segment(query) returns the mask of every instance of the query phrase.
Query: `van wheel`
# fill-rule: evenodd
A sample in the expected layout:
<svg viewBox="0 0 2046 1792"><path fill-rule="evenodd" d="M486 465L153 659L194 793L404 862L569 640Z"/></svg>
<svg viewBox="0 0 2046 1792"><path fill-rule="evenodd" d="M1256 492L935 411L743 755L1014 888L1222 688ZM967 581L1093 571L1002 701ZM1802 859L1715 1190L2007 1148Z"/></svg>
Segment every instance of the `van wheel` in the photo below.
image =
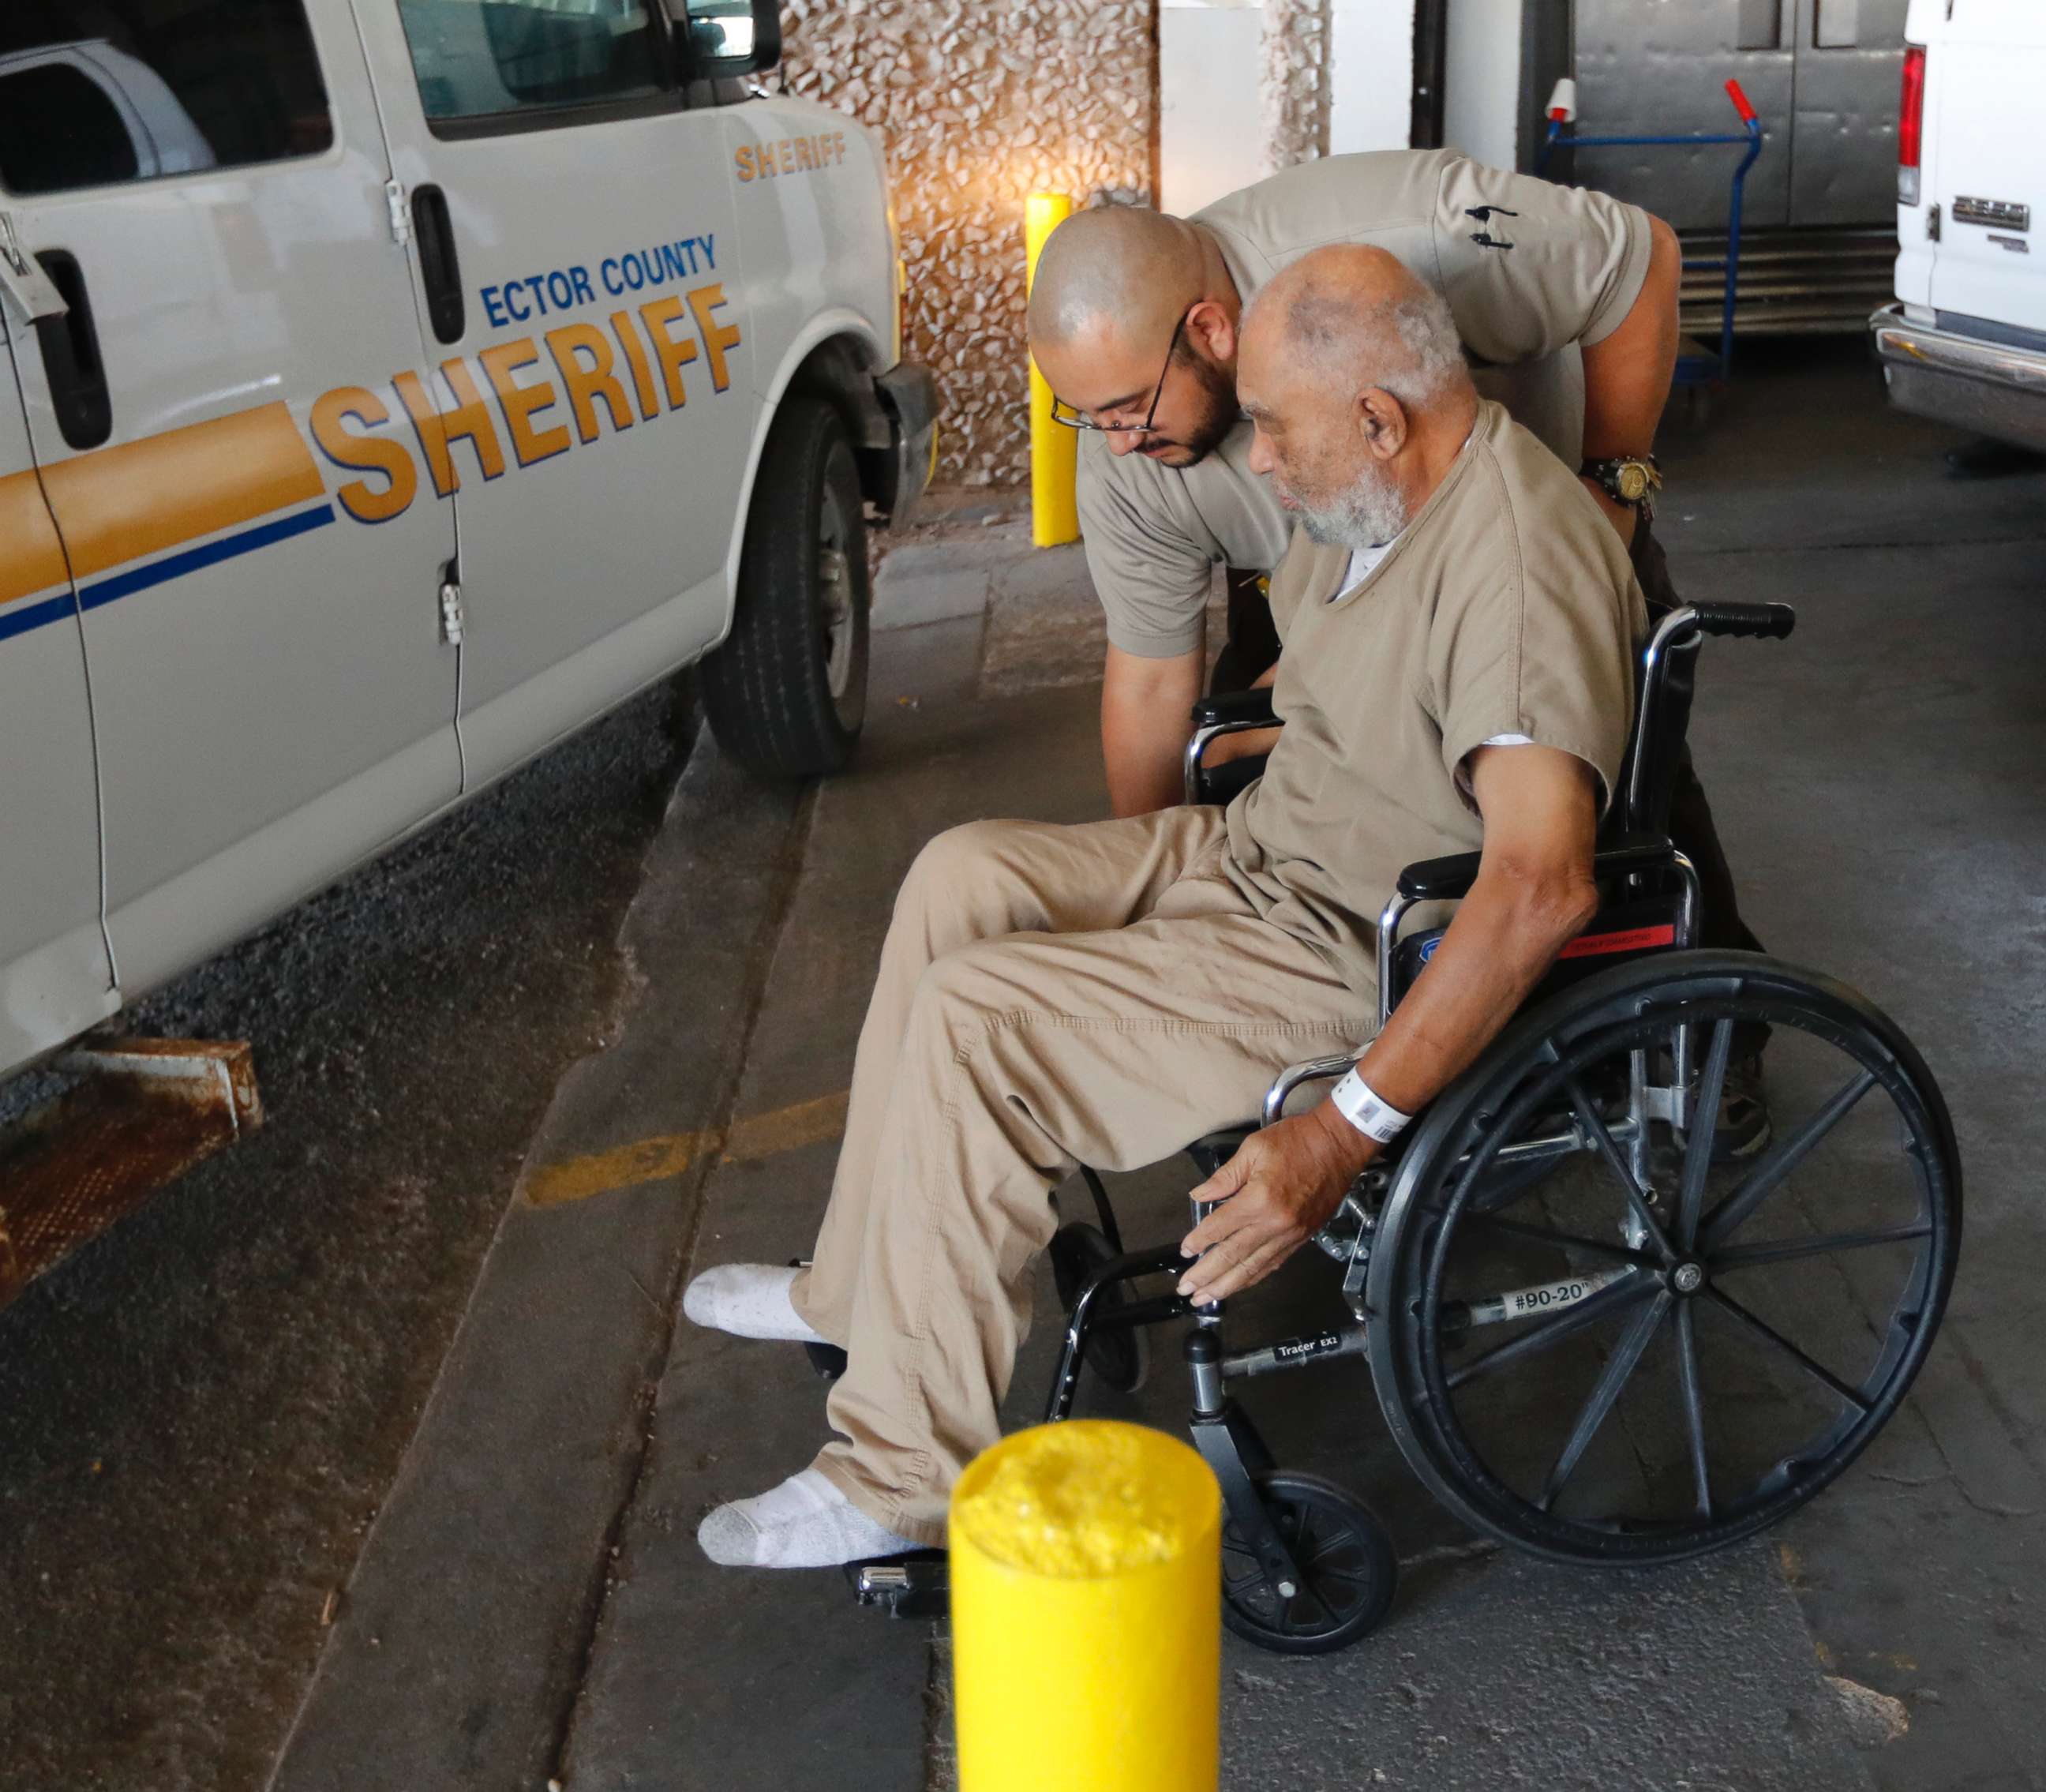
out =
<svg viewBox="0 0 2046 1792"><path fill-rule="evenodd" d="M799 392L786 398L769 432L747 525L733 627L726 641L702 662L697 675L705 709L720 744L756 776L784 778L834 772L847 764L865 716L871 586L861 492L853 451L843 422L828 400Z"/></svg>

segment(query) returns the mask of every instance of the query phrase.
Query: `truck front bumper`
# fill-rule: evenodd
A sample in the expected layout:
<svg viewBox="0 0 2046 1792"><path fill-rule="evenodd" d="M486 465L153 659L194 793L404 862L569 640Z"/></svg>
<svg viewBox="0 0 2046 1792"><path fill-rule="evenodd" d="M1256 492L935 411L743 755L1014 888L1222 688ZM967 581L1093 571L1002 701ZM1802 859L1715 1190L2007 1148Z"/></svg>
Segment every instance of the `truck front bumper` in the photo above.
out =
<svg viewBox="0 0 2046 1792"><path fill-rule="evenodd" d="M889 416L893 439L891 484L887 508L890 527L898 530L913 520L920 500L929 487L936 463L940 391L933 374L925 367L903 361L875 380L876 390Z"/></svg>
<svg viewBox="0 0 2046 1792"><path fill-rule="evenodd" d="M1871 341L1893 403L1901 410L2013 443L2046 450L2046 352L1967 335L1949 328L1911 322L1899 303L1876 311L1870 320Z"/></svg>

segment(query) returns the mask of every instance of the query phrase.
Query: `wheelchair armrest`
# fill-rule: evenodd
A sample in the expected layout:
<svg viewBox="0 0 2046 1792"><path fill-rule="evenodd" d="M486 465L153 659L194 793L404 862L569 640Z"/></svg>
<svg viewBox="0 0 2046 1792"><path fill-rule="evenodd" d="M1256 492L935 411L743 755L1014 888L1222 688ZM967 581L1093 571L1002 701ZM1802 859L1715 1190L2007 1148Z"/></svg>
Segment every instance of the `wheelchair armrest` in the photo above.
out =
<svg viewBox="0 0 2046 1792"><path fill-rule="evenodd" d="M1263 757L1244 758L1209 769L1204 763L1208 744L1222 736L1280 725L1272 708L1270 687L1203 697L1191 707L1193 728L1182 759L1184 799L1189 805L1227 801L1262 773Z"/></svg>
<svg viewBox="0 0 2046 1792"><path fill-rule="evenodd" d="M1473 852L1417 863L1404 868L1398 881L1398 894L1411 902L1455 900L1467 895L1478 874L1482 854ZM1601 879L1664 868L1673 863L1676 850L1666 838L1645 834L1619 836L1594 854L1594 875Z"/></svg>
<svg viewBox="0 0 2046 1792"><path fill-rule="evenodd" d="M1221 726L1249 727L1277 725L1271 686L1214 694L1202 697L1192 706L1191 720L1195 729Z"/></svg>

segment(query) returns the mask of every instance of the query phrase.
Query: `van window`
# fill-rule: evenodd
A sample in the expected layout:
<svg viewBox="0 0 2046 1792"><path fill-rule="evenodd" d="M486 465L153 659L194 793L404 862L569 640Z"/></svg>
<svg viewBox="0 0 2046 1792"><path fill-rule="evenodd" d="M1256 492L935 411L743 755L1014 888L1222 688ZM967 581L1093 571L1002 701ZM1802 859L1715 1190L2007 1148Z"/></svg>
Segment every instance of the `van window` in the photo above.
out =
<svg viewBox="0 0 2046 1792"><path fill-rule="evenodd" d="M334 141L327 99L302 0L8 0L0 9L0 188L23 195L247 165L319 153Z"/></svg>
<svg viewBox="0 0 2046 1792"><path fill-rule="evenodd" d="M432 120L456 120L629 100L664 93L663 48L655 22L643 0L399 0L426 116Z"/></svg>

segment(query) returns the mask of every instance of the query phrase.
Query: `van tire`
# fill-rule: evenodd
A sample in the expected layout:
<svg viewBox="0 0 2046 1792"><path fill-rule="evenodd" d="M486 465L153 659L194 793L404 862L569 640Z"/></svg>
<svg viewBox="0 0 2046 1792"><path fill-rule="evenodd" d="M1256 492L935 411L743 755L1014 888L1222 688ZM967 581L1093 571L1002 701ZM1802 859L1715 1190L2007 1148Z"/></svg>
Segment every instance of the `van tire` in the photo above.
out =
<svg viewBox="0 0 2046 1792"><path fill-rule="evenodd" d="M778 780L836 772L848 764L865 716L871 588L861 489L849 432L834 405L814 393L796 392L786 398L770 428L746 527L733 626L725 642L701 662L697 679L705 713L720 747L758 777Z"/></svg>

